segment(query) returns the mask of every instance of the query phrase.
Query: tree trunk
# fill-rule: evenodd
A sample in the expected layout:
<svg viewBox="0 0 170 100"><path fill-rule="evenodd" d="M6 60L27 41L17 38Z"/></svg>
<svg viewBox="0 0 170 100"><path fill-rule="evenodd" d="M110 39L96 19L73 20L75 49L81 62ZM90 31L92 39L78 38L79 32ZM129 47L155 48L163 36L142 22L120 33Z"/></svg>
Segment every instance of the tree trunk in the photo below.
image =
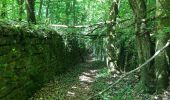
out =
<svg viewBox="0 0 170 100"><path fill-rule="evenodd" d="M48 0L46 10L46 18L50 17L49 16L49 8L51 0Z"/></svg>
<svg viewBox="0 0 170 100"><path fill-rule="evenodd" d="M23 6L24 0L17 0L19 7L18 13L19 15L18 20L21 21L22 21L23 8Z"/></svg>
<svg viewBox="0 0 170 100"><path fill-rule="evenodd" d="M169 7L170 3L169 0L158 0L156 1L157 5L157 9L156 14L158 16L167 16L167 18L160 18L157 25L158 31L157 35L156 50L158 50L164 46L167 41L170 37L170 30L169 32L165 31L166 28L170 28L170 5ZM158 57L157 56L155 60L156 76L156 84L157 82L156 88L158 92L159 90L159 92L166 88L168 85L168 68L170 67L169 63L170 51L170 47L168 47L165 52L161 53Z"/></svg>
<svg viewBox="0 0 170 100"><path fill-rule="evenodd" d="M42 10L43 0L40 0L39 10L38 15L38 17L39 21L41 18L42 12L41 14Z"/></svg>
<svg viewBox="0 0 170 100"><path fill-rule="evenodd" d="M118 13L119 0L113 0L111 7L110 15L109 17L109 21L113 21L113 23L109 24L107 30L107 48L106 52L107 54L106 61L108 62L106 62L109 69L109 71L114 73L116 70L117 64L116 60L117 62L117 50L115 44L115 26L116 20Z"/></svg>
<svg viewBox="0 0 170 100"><path fill-rule="evenodd" d="M119 66L119 70L123 71L121 70L125 69L126 64L125 66L125 64L126 60L125 62L126 58L126 53L127 55L124 41L120 44L120 48L118 58L117 65Z"/></svg>
<svg viewBox="0 0 170 100"><path fill-rule="evenodd" d="M35 0L26 0L26 4L27 16L27 21L30 23L36 24L35 11Z"/></svg>
<svg viewBox="0 0 170 100"><path fill-rule="evenodd" d="M65 24L68 25L69 25L70 21L70 19L69 21L71 11L70 7L71 7L70 1L66 1L65 4L66 2L66 6L65 13L66 17Z"/></svg>
<svg viewBox="0 0 170 100"><path fill-rule="evenodd" d="M143 64L146 61L151 57L151 42L149 33L146 30L146 22L145 22L147 14L146 3L146 1L144 0L129 0L129 2L135 16L135 23L136 21L135 27L136 39L137 45L136 43L137 48L139 65ZM153 90L152 88L153 88L154 77L153 70L154 72L153 67L150 62L149 64L145 65L146 66L141 69L141 79L142 87L145 91L150 92L154 91Z"/></svg>
<svg viewBox="0 0 170 100"><path fill-rule="evenodd" d="M74 22L73 20L73 25L76 25L77 23L78 17L77 19L76 12L76 4L77 4L76 0L73 0L73 16Z"/></svg>

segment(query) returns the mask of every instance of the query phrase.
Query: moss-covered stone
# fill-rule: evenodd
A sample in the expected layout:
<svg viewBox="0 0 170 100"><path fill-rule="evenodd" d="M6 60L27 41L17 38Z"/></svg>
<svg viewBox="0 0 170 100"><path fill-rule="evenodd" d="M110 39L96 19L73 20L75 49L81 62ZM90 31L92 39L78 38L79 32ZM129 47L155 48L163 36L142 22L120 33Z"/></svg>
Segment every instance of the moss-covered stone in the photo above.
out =
<svg viewBox="0 0 170 100"><path fill-rule="evenodd" d="M10 25L3 23L3 26L0 21L0 99L7 100L24 100L30 96L35 90L40 88L43 84L53 78L53 76L57 74L62 72L69 67L74 65L80 62L80 57L79 52L80 54L80 49L76 40L77 39L73 39L69 38L68 41L69 46L65 46L62 37L55 31L50 29L39 27L32 28L34 26Z"/></svg>

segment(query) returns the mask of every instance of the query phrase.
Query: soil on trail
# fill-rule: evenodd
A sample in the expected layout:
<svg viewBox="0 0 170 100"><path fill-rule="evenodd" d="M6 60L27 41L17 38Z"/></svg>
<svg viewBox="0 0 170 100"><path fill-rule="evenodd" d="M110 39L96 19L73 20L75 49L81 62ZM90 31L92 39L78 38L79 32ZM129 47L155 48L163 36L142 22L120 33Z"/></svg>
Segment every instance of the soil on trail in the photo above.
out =
<svg viewBox="0 0 170 100"><path fill-rule="evenodd" d="M30 98L30 100L83 100L87 99L91 94L92 96L92 90L91 90L93 85L96 81L97 77L99 77L98 74L99 76L98 72L106 66L100 61L96 61L96 60L91 58L84 63L82 63L70 69L66 72L65 73L58 76L55 76L54 80L45 85L45 86L35 93L33 97Z"/></svg>

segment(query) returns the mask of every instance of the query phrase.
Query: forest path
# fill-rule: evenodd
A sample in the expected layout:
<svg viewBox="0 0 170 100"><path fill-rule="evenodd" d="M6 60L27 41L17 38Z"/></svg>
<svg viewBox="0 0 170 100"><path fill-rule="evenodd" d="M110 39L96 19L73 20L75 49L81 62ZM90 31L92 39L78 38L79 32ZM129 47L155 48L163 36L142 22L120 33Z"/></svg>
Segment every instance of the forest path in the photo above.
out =
<svg viewBox="0 0 170 100"><path fill-rule="evenodd" d="M53 78L55 79L46 84L39 90L30 98L27 100L85 100L91 96L92 96L107 88L111 84L118 79L119 79L120 75L110 75L106 66L103 62L95 60L96 59L91 58L85 62L77 65L69 69L64 73ZM112 89L104 93L104 94L92 99L93 100L170 100L170 85L169 88L164 93L159 95L155 94L151 95L147 94L144 94L140 85L141 84L137 84L139 81L134 74L126 78L120 82L121 83L115 85Z"/></svg>
<svg viewBox="0 0 170 100"><path fill-rule="evenodd" d="M34 95L30 100L84 100L94 93L92 89L96 89L99 87L96 88L96 84L99 77L103 76L103 71L107 72L105 65L100 61L97 61L93 58L92 58L83 63L82 63L70 69L65 73L59 76L55 76L54 80L45 85L45 86L38 91ZM101 86L105 86L105 84L103 84L105 80L103 80L102 83L103 85ZM101 72L102 70L102 74L100 74ZM101 85L100 83L99 86L100 84L99 88Z"/></svg>

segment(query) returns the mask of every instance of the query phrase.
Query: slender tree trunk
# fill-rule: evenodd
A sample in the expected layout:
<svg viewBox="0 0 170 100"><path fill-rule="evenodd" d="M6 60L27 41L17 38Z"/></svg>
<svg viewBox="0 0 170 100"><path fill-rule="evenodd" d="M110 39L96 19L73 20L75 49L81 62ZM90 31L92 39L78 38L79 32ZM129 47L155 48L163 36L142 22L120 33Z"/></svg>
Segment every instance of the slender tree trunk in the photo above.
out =
<svg viewBox="0 0 170 100"><path fill-rule="evenodd" d="M108 67L110 71L111 72L115 72L116 66L117 68L117 62L116 64L117 58L117 50L115 44L115 26L116 20L118 13L119 0L113 0L111 7L109 19L109 21L113 21L113 24L112 22L109 26L108 24L107 33L107 48L106 53L107 51L107 56L106 61L108 62L106 62Z"/></svg>
<svg viewBox="0 0 170 100"><path fill-rule="evenodd" d="M125 69L126 64L125 66L125 64L126 60L125 62L126 58L126 54L127 55L125 46L125 42L124 41L120 44L120 48L118 58L117 65L119 66L119 70L121 70Z"/></svg>
<svg viewBox="0 0 170 100"><path fill-rule="evenodd" d="M36 24L35 10L35 0L26 0L26 4L27 16L27 21L30 23Z"/></svg>
<svg viewBox="0 0 170 100"><path fill-rule="evenodd" d="M19 6L18 13L19 15L18 20L21 21L22 21L23 8L23 6L24 0L17 0Z"/></svg>
<svg viewBox="0 0 170 100"><path fill-rule="evenodd" d="M103 47L104 44L103 43L103 38L101 38L102 40L101 39L101 44L100 49L101 51L100 54L101 52L100 56L100 60L103 61L103 55L104 57L103 52L104 45Z"/></svg>
<svg viewBox="0 0 170 100"><path fill-rule="evenodd" d="M136 35L135 33L136 37L136 39L137 45L136 43L137 48L139 65L143 64L148 59L151 57L151 42L149 33L146 30L146 23L145 21L147 16L146 1L147 0L129 0L129 2L135 16L135 20L136 22L135 27ZM151 88L153 88L154 76L153 71L154 73L153 66L152 67L150 62L149 64L145 65L146 66L141 69L141 81L143 89L148 92L153 92L150 90L154 90Z"/></svg>
<svg viewBox="0 0 170 100"><path fill-rule="evenodd" d="M156 14L158 16L167 16L167 18L160 18L157 25L158 31L157 35L156 50L157 50L163 47L167 41L170 37L170 31L168 32L165 31L166 28L170 28L170 1L168 0L156 0L157 5L157 9ZM168 69L170 66L169 64L170 60L169 62L170 52L170 47L169 47L165 50L167 51L162 53L155 59L156 75L157 91L161 91L167 87L168 85Z"/></svg>
<svg viewBox="0 0 170 100"><path fill-rule="evenodd" d="M42 11L43 0L40 0L39 10L38 15L38 16L39 21L41 19Z"/></svg>
<svg viewBox="0 0 170 100"><path fill-rule="evenodd" d="M76 9L76 2L77 4L76 0L74 0L73 3L73 16L74 20L73 25L76 25L77 23L77 22Z"/></svg>
<svg viewBox="0 0 170 100"><path fill-rule="evenodd" d="M66 7L65 11L66 17L65 24L67 25L71 22L69 21L70 15L70 8L71 4L70 6L70 1L66 1L65 4L66 2Z"/></svg>
<svg viewBox="0 0 170 100"><path fill-rule="evenodd" d="M50 17L49 16L49 9L51 0L48 0L46 10L46 18Z"/></svg>

